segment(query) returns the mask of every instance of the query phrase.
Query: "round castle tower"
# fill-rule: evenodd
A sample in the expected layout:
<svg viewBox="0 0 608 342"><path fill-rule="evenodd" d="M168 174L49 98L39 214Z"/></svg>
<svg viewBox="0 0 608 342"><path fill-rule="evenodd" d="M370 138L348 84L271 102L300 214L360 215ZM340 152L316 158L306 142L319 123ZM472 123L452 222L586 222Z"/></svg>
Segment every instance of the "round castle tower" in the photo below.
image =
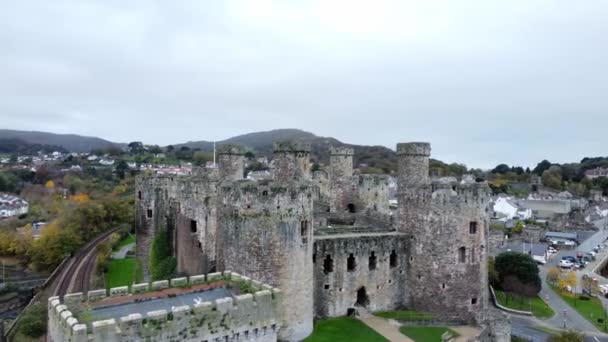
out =
<svg viewBox="0 0 608 342"><path fill-rule="evenodd" d="M217 152L219 175L221 180L238 180L244 178L244 148L238 145L227 144L225 145L219 145Z"/></svg>
<svg viewBox="0 0 608 342"><path fill-rule="evenodd" d="M430 145L426 143L409 143L397 145L398 163L398 220L397 229L409 236L409 258L408 287L410 295L410 305L412 309L432 313L440 318L470 323L479 321L478 313L485 307L487 300L486 244L488 224L485 210L489 199L487 184L431 183L429 176Z"/></svg>
<svg viewBox="0 0 608 342"><path fill-rule="evenodd" d="M278 167L275 171L275 180L258 182L243 180L224 183L220 190L220 243L220 269L232 270L280 289L282 298L280 306L281 317L279 339L286 341L300 341L310 335L313 329L313 265L312 261L313 225L312 182L304 176L308 161L300 160L309 156L305 150L283 148L278 150L275 159Z"/></svg>

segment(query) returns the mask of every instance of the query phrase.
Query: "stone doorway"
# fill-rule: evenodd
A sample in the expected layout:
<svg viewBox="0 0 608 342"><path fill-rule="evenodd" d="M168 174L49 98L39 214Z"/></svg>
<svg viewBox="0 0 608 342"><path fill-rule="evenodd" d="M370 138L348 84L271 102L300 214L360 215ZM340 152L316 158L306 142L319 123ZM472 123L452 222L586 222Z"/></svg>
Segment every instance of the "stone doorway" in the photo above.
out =
<svg viewBox="0 0 608 342"><path fill-rule="evenodd" d="M369 303L369 298L366 292L366 291L365 287L361 287L357 292L357 298L356 305L363 307L367 307L367 306Z"/></svg>
<svg viewBox="0 0 608 342"><path fill-rule="evenodd" d="M347 209L349 213L356 213L356 208L354 204L353 203L349 203L347 206Z"/></svg>

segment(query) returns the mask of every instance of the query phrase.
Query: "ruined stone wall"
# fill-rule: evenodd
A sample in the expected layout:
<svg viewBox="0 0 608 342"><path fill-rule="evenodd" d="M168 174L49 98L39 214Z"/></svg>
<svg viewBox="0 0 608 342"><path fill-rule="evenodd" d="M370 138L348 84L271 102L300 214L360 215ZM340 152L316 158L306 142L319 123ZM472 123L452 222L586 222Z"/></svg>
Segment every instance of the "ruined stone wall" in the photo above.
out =
<svg viewBox="0 0 608 342"><path fill-rule="evenodd" d="M389 201L389 176L385 175L359 175L358 197L362 212L366 212L386 214L390 214Z"/></svg>
<svg viewBox="0 0 608 342"><path fill-rule="evenodd" d="M216 212L217 190L217 175L215 170L197 170L194 174L186 176L157 175L151 176L141 176L136 179L136 190L137 240L136 255L142 266L144 279L149 279L149 252L153 239L157 233L163 233L168 235L172 250L178 261L178 272L193 274L208 272L215 268L217 237L217 216ZM178 236L194 240L194 246L200 246L203 256L202 260L196 255L188 254L188 250L176 248L180 243ZM196 222L196 231L192 234L188 235L192 221Z"/></svg>
<svg viewBox="0 0 608 342"><path fill-rule="evenodd" d="M317 171L313 173L314 195L313 200L317 202L329 203L330 194L329 181L329 177L327 172L323 171Z"/></svg>
<svg viewBox="0 0 608 342"><path fill-rule="evenodd" d="M110 319L88 323L78 320L78 312L90 303L104 299L107 295L106 290L89 291L87 295L80 293L67 295L62 298L56 297L49 298L48 311L49 315L48 334L50 341L57 342L69 341L76 342L100 341L107 342L125 342L149 340L154 341L185 341L189 342L210 341L237 341L276 342L279 329L278 320L278 307L281 300L281 291L277 289L231 272L227 272L223 275L219 273L174 279L170 281L162 281L134 286L137 292L144 292L170 286L185 286L225 279L229 282L242 282L254 289L255 293L223 298L198 304L173 307L171 311L161 310L150 312L131 312L118 319ZM109 296L130 296L129 288L111 288Z"/></svg>
<svg viewBox="0 0 608 342"><path fill-rule="evenodd" d="M315 237L314 252L314 297L315 317L320 318L342 316L346 315L348 310L357 306L358 293L363 287L369 303L358 303L371 311L394 310L404 307L408 298L407 277L407 237L401 234L393 233L384 234L369 234L365 236L355 236L351 235ZM348 260L352 253L354 260L354 269L349 270Z"/></svg>
<svg viewBox="0 0 608 342"><path fill-rule="evenodd" d="M274 174L274 179L281 182L289 182L295 179L303 179L310 180L312 176L311 172L310 153L311 149L310 144L289 142L278 142L274 144L274 163L275 167Z"/></svg>
<svg viewBox="0 0 608 342"><path fill-rule="evenodd" d="M220 269L230 269L280 288L285 297L281 306L282 318L281 339L295 341L303 339L313 331L313 309L312 234L313 230L312 217L312 187L309 181L293 181L289 183L270 181L261 182L242 181L222 185L220 211Z"/></svg>

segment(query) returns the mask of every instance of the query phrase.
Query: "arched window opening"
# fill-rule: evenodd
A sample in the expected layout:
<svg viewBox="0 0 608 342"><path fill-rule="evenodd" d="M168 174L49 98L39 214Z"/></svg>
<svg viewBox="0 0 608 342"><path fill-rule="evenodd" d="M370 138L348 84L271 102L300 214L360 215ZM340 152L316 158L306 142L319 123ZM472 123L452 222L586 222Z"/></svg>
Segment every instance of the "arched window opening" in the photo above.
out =
<svg viewBox="0 0 608 342"><path fill-rule="evenodd" d="M351 253L348 258L347 261L347 271L350 272L354 271L356 267L356 263L354 255Z"/></svg>
<svg viewBox="0 0 608 342"><path fill-rule="evenodd" d="M327 255L325 259L324 260L323 270L325 274L333 272L333 261L330 255Z"/></svg>
<svg viewBox="0 0 608 342"><path fill-rule="evenodd" d="M397 255L395 250L392 250L392 251L389 257L389 264L391 268L392 268L396 267L398 263L397 259Z"/></svg>
<svg viewBox="0 0 608 342"><path fill-rule="evenodd" d="M375 270L377 265L377 256L376 258L375 252L372 251L370 256L369 259L368 266L369 264L369 270Z"/></svg>

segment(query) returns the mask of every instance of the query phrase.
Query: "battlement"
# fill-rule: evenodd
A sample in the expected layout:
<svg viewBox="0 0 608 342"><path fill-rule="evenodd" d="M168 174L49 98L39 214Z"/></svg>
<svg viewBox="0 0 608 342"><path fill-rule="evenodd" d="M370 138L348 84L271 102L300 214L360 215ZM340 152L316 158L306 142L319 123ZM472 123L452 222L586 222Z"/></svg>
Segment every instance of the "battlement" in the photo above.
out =
<svg viewBox="0 0 608 342"><path fill-rule="evenodd" d="M434 205L459 205L485 207L488 203L490 199L490 188L486 182L474 183L476 182L456 182L436 181L432 183L432 197Z"/></svg>
<svg viewBox="0 0 608 342"><path fill-rule="evenodd" d="M429 143L419 142L412 142L408 143L398 143L396 151L397 155L422 156L429 157L431 154L431 147Z"/></svg>
<svg viewBox="0 0 608 342"><path fill-rule="evenodd" d="M354 154L354 150L352 147L336 146L331 146L330 149L330 155L333 156L353 156Z"/></svg>
<svg viewBox="0 0 608 342"><path fill-rule="evenodd" d="M367 185L375 185L373 186L387 185L388 187L388 184L390 177L387 175L363 174L358 176L359 180L359 184L360 186Z"/></svg>
<svg viewBox="0 0 608 342"><path fill-rule="evenodd" d="M234 144L222 144L217 147L217 154L220 155L243 155L245 154L245 150L243 146Z"/></svg>
<svg viewBox="0 0 608 342"><path fill-rule="evenodd" d="M279 141L273 143L273 149L274 153L298 153L296 152L311 153L311 145L308 143L289 141Z"/></svg>
<svg viewBox="0 0 608 342"><path fill-rule="evenodd" d="M86 295L79 293L63 296L63 303L59 297L51 297L48 302L49 322L49 334L53 341L97 341L170 340L193 341L222 339L243 336L252 340L275 340L280 326L277 307L281 299L281 291L270 286L232 272L223 272L134 285L130 288L123 287L106 290L89 291ZM192 300L192 305L180 304ZM238 292L232 293L229 288L233 288ZM210 294L213 290L219 292Z"/></svg>

